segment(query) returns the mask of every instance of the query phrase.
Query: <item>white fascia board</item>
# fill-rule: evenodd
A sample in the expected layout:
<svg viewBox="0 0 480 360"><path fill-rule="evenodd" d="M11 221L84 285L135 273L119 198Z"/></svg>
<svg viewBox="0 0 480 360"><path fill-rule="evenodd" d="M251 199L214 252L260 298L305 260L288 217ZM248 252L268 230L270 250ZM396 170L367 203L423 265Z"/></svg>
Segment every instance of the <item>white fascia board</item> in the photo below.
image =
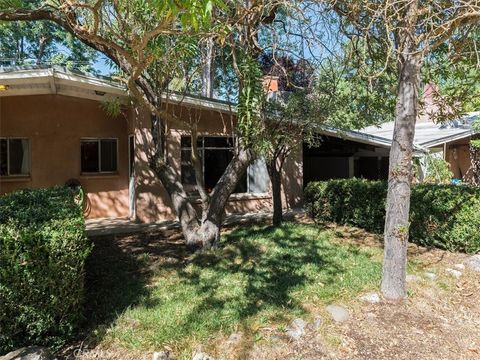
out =
<svg viewBox="0 0 480 360"><path fill-rule="evenodd" d="M386 148L390 148L392 143L389 139L378 136L371 135L356 131L346 130L342 130L331 127L325 126L319 126L318 133L343 139L365 144L375 146ZM414 144L414 156L418 156L424 154L428 152L427 148L422 145Z"/></svg>
<svg viewBox="0 0 480 360"><path fill-rule="evenodd" d="M454 141L461 140L461 139L469 137L475 134L476 132L472 130L467 130L467 131L460 133L436 139L426 142L422 143L421 145L426 148L436 147L437 146Z"/></svg>
<svg viewBox="0 0 480 360"><path fill-rule="evenodd" d="M228 113L237 114L237 108L236 106L225 103L202 98L198 98L190 96L172 93L162 95L162 99L167 102L179 105L184 105L209 110L213 110Z"/></svg>
<svg viewBox="0 0 480 360"><path fill-rule="evenodd" d="M24 82L25 80L32 81L35 79L47 78L53 75L53 69L39 69L37 70L30 70L10 71L0 72L0 82L6 82L7 84L20 82Z"/></svg>
<svg viewBox="0 0 480 360"><path fill-rule="evenodd" d="M318 127L318 132L322 134L339 138L349 140L366 144L389 148L392 142L387 139L359 132L347 130L342 130L331 127L323 126Z"/></svg>
<svg viewBox="0 0 480 360"><path fill-rule="evenodd" d="M29 95L46 94L62 94L70 96L76 96L74 88L104 92L106 96L88 95L83 91L78 92L78 97L86 97L90 99L99 100L109 97L113 97L128 98L128 93L125 88L120 84L84 75L72 74L52 69L36 69L34 70L25 70L6 72L0 72L0 84L9 85L23 84L27 85L21 92L15 91L0 93L0 96ZM165 101L175 104L195 107L198 108L236 114L237 110L236 106L221 102L212 100L173 93L169 93L162 96ZM43 91L39 92L38 89L31 89L30 93L27 88L29 84L39 84L41 83L48 84L50 91ZM63 91L60 89L69 87Z"/></svg>
<svg viewBox="0 0 480 360"><path fill-rule="evenodd" d="M107 98L118 97L124 99L127 97L127 93L122 86L98 79L90 77L56 71L53 69L37 69L35 70L30 70L6 72L0 72L0 84L9 85L11 88L4 92L0 92L0 96L16 96L57 94L100 101ZM95 93L97 91L105 94L103 96Z"/></svg>
<svg viewBox="0 0 480 360"><path fill-rule="evenodd" d="M115 85L108 82L93 78L70 74L63 73L59 72L54 73L55 82L60 85L65 84L71 85L74 83L76 87L109 93L116 96L123 97L127 96L125 88L119 85Z"/></svg>

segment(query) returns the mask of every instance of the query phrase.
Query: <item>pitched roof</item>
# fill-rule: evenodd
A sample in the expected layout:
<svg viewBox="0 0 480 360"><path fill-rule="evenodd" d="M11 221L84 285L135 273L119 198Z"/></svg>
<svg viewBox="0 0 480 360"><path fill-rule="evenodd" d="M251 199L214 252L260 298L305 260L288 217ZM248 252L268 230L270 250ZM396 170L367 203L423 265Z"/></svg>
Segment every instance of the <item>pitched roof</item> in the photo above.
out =
<svg viewBox="0 0 480 360"><path fill-rule="evenodd" d="M91 99L100 101L110 97L126 98L128 94L124 84L106 77L67 70L66 68L57 66L44 67L38 66L24 67L0 68L0 85L7 85L9 89L0 92L0 97L5 96L51 94L58 94ZM429 148L470 136L476 132L472 128L473 121L480 118L480 112L472 112L457 120L444 124L437 124L430 122L420 122L416 124L414 146L417 151L424 152ZM390 122L377 126L370 126L357 131L339 129L323 125L318 127L318 132L322 134L382 147L390 147L392 141L394 122ZM204 109L236 114L237 109L235 104L220 100L172 92L163 96L166 101L176 104L181 104Z"/></svg>
<svg viewBox="0 0 480 360"><path fill-rule="evenodd" d="M325 125L318 126L318 133L322 135L330 136L344 139L375 146L384 147L390 147L391 141L383 137L375 135L369 134L359 131L340 129L333 127Z"/></svg>
<svg viewBox="0 0 480 360"><path fill-rule="evenodd" d="M57 94L90 99L95 100L102 100L109 97L126 97L125 87L120 83L104 78L81 73L73 72L61 67L13 67L13 68L0 68L0 85L7 85L6 91L0 91L0 97L9 96L34 95Z"/></svg>
<svg viewBox="0 0 480 360"><path fill-rule="evenodd" d="M472 126L475 120L480 119L480 112L472 112L456 120L446 123L438 124L431 122L419 122L416 124L415 131L414 143L419 146L425 148L430 148L438 146L444 143L453 141L468 137L476 133L473 129ZM359 131L372 136L377 136L385 139L391 143L393 136L394 122L390 122L377 126L369 126Z"/></svg>

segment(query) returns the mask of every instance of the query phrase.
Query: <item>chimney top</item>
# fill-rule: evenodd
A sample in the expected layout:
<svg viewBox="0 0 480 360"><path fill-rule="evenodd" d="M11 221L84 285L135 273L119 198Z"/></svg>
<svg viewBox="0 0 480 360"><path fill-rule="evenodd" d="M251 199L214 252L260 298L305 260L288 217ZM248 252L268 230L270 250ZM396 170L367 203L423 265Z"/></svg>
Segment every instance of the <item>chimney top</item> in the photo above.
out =
<svg viewBox="0 0 480 360"><path fill-rule="evenodd" d="M279 90L279 81L278 83L279 78L278 76L270 75L265 75L263 78L263 87L264 91L268 94L278 92Z"/></svg>

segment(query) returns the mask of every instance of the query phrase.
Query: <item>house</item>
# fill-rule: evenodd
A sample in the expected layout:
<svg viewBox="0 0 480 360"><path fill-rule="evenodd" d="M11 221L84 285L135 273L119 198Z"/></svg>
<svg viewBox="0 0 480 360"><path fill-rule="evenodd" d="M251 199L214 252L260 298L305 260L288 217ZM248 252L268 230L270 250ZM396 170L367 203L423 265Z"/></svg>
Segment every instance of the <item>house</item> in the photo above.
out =
<svg viewBox="0 0 480 360"><path fill-rule="evenodd" d="M319 129L319 133L323 135L323 140L319 146L311 148L305 147L303 153L304 175L304 184L316 180L325 180L335 178L361 177L373 180L384 180L388 179L389 154L393 136L394 122L390 121L377 126L371 126L355 131L346 131L324 126ZM422 172L427 171L424 159L427 154L442 158L448 162L455 178L462 180L469 180L471 176L469 172L471 167L470 140L478 134L472 125L475 121L480 119L480 112L473 112L453 121L445 123L435 123L432 119L432 115L440 111L438 100L440 96L438 87L433 82L425 85L423 95L423 106L416 123L414 141L414 157L419 160Z"/></svg>
<svg viewBox="0 0 480 360"><path fill-rule="evenodd" d="M303 153L304 175L304 183L317 180L325 180L335 178L361 177L373 180L388 178L389 152L393 137L394 121L377 126L372 126L356 131L343 131L325 126L318 130L324 136L319 146L310 148L304 145ZM441 124L432 122L426 117L421 117L415 126L414 149L414 157L421 159L427 154L433 154L442 158L448 162L455 178L467 180L469 176L469 170L471 166L470 141L477 133L472 126L475 121L480 118L480 112L472 112L457 120Z"/></svg>
<svg viewBox="0 0 480 360"><path fill-rule="evenodd" d="M0 70L0 195L23 188L47 187L69 183L80 183L86 194L85 213L88 218L127 218L148 222L175 218L168 195L148 165L148 155L151 150L151 137L152 115L142 107L129 104L124 86L105 78L76 73L58 67L40 68ZM284 205L288 210L302 205L303 186L310 181L335 178L362 177L369 179L386 179L388 175L388 162L394 123L387 123L377 127L370 127L357 131L343 131L325 126L317 130L322 136L321 144L315 147L301 146L292 152L284 166L282 177ZM226 102L198 97L171 94L163 101L168 111L187 121L198 121L199 141L206 190L213 188L231 159L234 143L233 128L236 121L234 105ZM461 119L442 126L425 120L417 123L415 138L415 156L420 157L429 152L439 154L447 160L457 178L464 178L470 166L469 141L473 135L472 124L480 113L473 113ZM227 212L252 212L271 210L270 184L264 161L258 160L251 165L227 204ZM168 132L166 148L169 162L176 170L187 190L194 188L194 174L187 160L191 144L188 130L166 120L164 130ZM110 117L104 107L108 99L119 99L123 104L121 115ZM270 91L278 90L277 84L271 79L263 85ZM192 192L193 202L197 200Z"/></svg>
<svg viewBox="0 0 480 360"><path fill-rule="evenodd" d="M102 105L106 99L127 99L127 93L121 84L105 79L72 72L61 68L47 68L13 69L0 71L0 195L22 188L46 187L79 181L86 194L85 215L90 218L114 217L135 219L142 222L148 222L176 218L167 193L148 166L148 155L151 150L151 135L152 115L140 106L124 106L124 111L117 117L109 116ZM207 190L213 187L229 162L234 144L232 129L236 120L232 105L221 101L187 96L172 95L165 101L168 110L185 120L194 119L199 123L199 148L201 152ZM227 212L251 212L271 209L271 198L269 181L264 162L258 160L251 165L228 203ZM168 159L186 185L192 184L192 169L185 160L190 148L190 139L188 130L167 121L164 128L169 132L166 146ZM300 206L302 199L302 157L301 148L286 162L283 177L285 207L292 208Z"/></svg>

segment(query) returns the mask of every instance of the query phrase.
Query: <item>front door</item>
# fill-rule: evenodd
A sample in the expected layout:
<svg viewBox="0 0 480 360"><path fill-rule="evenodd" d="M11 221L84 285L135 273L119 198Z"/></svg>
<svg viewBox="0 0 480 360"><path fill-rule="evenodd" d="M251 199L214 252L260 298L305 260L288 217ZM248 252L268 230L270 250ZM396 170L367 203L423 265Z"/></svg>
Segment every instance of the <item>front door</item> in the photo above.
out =
<svg viewBox="0 0 480 360"><path fill-rule="evenodd" d="M128 145L129 149L128 153L129 161L129 169L128 167L129 175L129 210L131 219L136 219L135 195L135 173L134 164L135 152L134 135L129 135L128 140Z"/></svg>

